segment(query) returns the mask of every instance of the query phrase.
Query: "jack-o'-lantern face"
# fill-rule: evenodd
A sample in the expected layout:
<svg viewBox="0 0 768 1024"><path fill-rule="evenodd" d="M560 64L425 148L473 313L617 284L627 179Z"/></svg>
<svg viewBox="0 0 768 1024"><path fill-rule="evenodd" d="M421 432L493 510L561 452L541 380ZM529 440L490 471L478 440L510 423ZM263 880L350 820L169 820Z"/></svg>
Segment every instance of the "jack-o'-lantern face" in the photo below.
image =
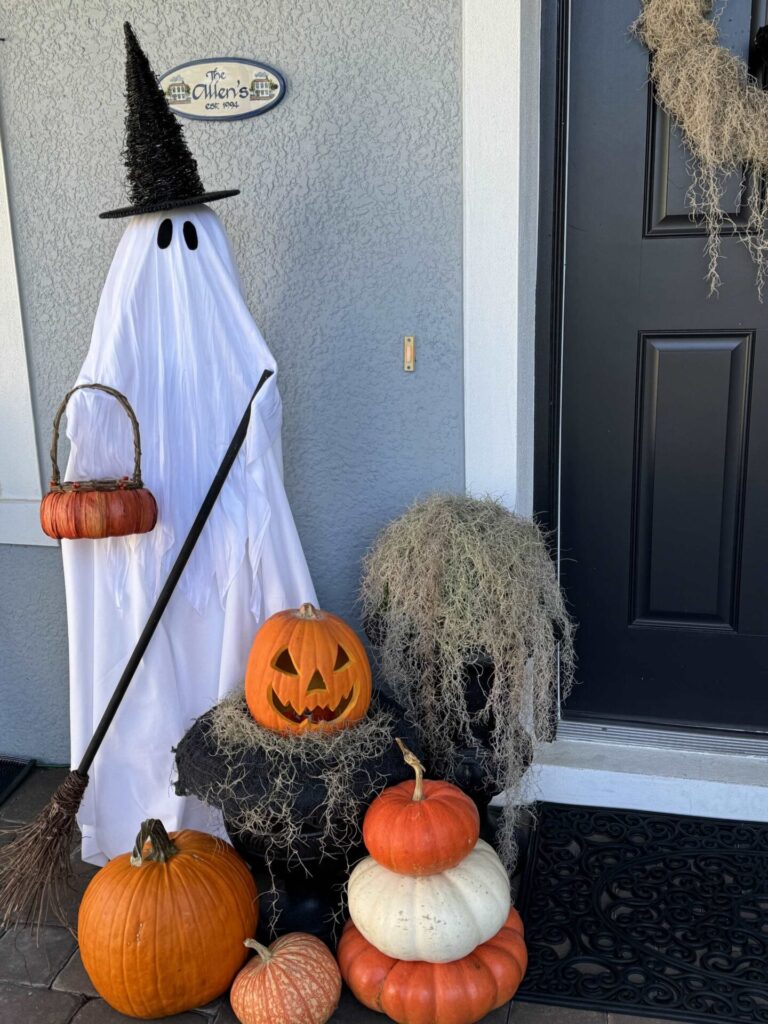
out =
<svg viewBox="0 0 768 1024"><path fill-rule="evenodd" d="M363 645L353 630L338 617L305 604L300 608L277 613L265 622L254 639L247 667L245 685L246 698L251 714L258 723L276 731L298 732L334 730L360 720L366 713L370 703L372 686L370 665Z"/></svg>

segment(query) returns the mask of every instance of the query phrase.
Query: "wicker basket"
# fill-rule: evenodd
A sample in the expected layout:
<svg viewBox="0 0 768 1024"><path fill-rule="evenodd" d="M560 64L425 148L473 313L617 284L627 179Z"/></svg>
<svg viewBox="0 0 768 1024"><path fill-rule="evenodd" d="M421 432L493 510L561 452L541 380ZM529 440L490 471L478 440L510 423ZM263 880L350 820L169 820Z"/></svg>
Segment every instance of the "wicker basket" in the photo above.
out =
<svg viewBox="0 0 768 1024"><path fill-rule="evenodd" d="M52 473L49 492L42 499L40 511L41 527L46 534L55 539L95 539L150 532L157 522L157 506L154 496L143 485L141 474L141 448L139 424L128 399L116 389L98 383L78 385L66 394L54 417L51 450ZM62 481L58 463L58 448L60 424L70 398L76 392L85 389L99 390L115 398L123 406L132 426L134 450L134 475L113 479Z"/></svg>

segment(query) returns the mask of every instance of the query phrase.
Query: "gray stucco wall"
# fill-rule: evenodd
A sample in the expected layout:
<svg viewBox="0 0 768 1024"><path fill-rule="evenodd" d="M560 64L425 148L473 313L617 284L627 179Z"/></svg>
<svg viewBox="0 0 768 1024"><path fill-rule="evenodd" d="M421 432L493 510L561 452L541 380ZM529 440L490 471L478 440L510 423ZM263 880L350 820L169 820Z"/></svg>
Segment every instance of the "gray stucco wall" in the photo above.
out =
<svg viewBox="0 0 768 1024"><path fill-rule="evenodd" d="M0 55L0 103L39 448L46 452L52 412L77 372L86 350L102 284L122 229L120 222L97 220L98 211L121 204L124 195L119 157L122 137L122 20L130 19L158 74L189 58L226 55L251 56L281 69L289 86L284 104L263 117L232 123L184 122L207 188L241 187L242 197L217 204L236 253L251 308L278 360L285 411L284 437L287 490L323 606L358 621L354 606L361 555L380 527L417 496L433 489L462 487L460 0L185 0L120 0L14 0L4 6ZM64 762L68 754L66 632L60 557L53 549L0 547L0 751ZM417 334L417 373L402 371L402 335Z"/></svg>

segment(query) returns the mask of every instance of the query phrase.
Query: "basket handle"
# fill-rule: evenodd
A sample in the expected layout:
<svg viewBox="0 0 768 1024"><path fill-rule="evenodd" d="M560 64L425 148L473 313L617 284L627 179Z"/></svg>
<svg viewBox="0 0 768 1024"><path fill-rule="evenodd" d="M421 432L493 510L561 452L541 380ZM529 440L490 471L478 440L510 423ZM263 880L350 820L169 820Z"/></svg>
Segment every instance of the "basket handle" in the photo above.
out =
<svg viewBox="0 0 768 1024"><path fill-rule="evenodd" d="M61 487L61 478L58 463L58 446L61 420L70 399L77 391L85 389L99 390L115 398L122 405L131 423L133 435L134 459L134 469L130 484L131 488L142 488L141 467L141 445L139 424L133 409L126 396L114 388L98 383L85 383L73 387L65 396L57 410L54 419L50 454L52 467L51 488L57 488Z"/></svg>

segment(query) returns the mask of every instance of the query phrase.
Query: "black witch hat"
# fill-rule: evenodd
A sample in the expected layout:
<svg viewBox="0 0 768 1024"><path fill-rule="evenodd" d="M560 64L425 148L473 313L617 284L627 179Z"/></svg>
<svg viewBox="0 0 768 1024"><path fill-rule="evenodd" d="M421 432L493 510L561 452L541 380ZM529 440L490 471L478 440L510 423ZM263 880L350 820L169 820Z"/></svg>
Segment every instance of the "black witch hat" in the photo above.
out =
<svg viewBox="0 0 768 1024"><path fill-rule="evenodd" d="M171 111L145 54L139 44L130 24L124 23L126 54L126 101L127 105L125 145L123 154L127 172L128 191L131 205L101 213L101 218L117 218L209 202L239 194L237 189L206 192L199 175L196 162L188 147L181 126Z"/></svg>

